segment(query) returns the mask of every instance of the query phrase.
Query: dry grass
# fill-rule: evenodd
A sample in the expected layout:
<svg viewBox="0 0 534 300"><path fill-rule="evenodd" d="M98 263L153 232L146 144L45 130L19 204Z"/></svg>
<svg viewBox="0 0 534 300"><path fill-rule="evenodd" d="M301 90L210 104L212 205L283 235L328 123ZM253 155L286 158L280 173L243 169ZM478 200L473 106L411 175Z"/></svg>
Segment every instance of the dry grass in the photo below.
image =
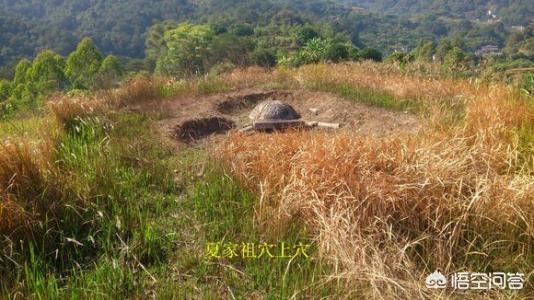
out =
<svg viewBox="0 0 534 300"><path fill-rule="evenodd" d="M49 164L51 153L46 144L42 145L34 145L24 142L7 140L0 144L0 200L0 233L5 237L15 240L24 236L37 234L43 228L43 224L47 218L51 218L57 213L58 205L62 198L61 188L49 180L52 171Z"/></svg>
<svg viewBox="0 0 534 300"><path fill-rule="evenodd" d="M151 77L140 75L129 80L123 83L120 88L112 90L107 90L103 92L98 97L104 99L109 104L120 107L128 105L135 104L162 98L163 97L161 89L170 80L160 77Z"/></svg>
<svg viewBox="0 0 534 300"><path fill-rule="evenodd" d="M321 252L336 268L332 278L344 279L348 290L357 294L375 298L450 297L446 294L431 294L424 286L424 278L437 267L448 273L460 271L484 272L505 270L526 273L527 285L523 292L533 291L532 275L534 251L534 166L518 158L522 155L532 156L532 152L520 153L518 137L523 126L534 123L534 107L524 99L504 86L494 85L478 86L467 81L426 79L418 77L409 77L394 70L384 74L382 68L371 64L362 65L308 66L292 72L301 86L312 88L334 81L388 91L398 98L412 98L424 105L430 126L414 138L373 138L345 133L336 135L314 132L297 132L269 135L231 135L220 147L217 152L244 184L257 192L261 199L257 212L259 222L271 231L278 231L291 222L302 222L315 236ZM442 116L458 113L456 103L465 108L465 118L450 123ZM472 297L506 298L505 293L472 294Z"/></svg>
<svg viewBox="0 0 534 300"><path fill-rule="evenodd" d="M74 98L61 95L49 99L51 100L47 103L49 109L52 113L57 123L62 125L66 129L74 127L79 119L102 114L107 110L110 109L112 104L104 100L96 98L84 97Z"/></svg>
<svg viewBox="0 0 534 300"><path fill-rule="evenodd" d="M50 229L48 225L62 219L66 224L64 209L69 205L76 206L77 197L73 196L70 184L72 174L65 173L56 159L61 144L62 132L78 133L84 118L100 114L109 107L104 101L91 98L72 98L62 95L54 95L49 99L48 108L53 115L53 119L41 124L39 129L34 130L40 134L37 138L30 139L18 136L7 138L0 143L0 234L8 240L15 241L22 239L39 240L46 230ZM52 231L46 233L53 236Z"/></svg>
<svg viewBox="0 0 534 300"><path fill-rule="evenodd" d="M367 63L357 64L323 65L306 66L299 69L278 69L271 72L259 68L239 69L216 78L207 77L192 81L172 81L165 78L136 77L119 88L88 98L75 99L56 97L49 105L59 125L73 133L75 143L80 120L113 109L166 99L177 99L253 87L276 89L306 89L336 92L340 87L377 91L391 95L384 104L395 106L395 101L412 101L419 104L428 126L416 136L376 138L345 133L291 132L282 134L230 135L217 150L217 155L247 187L256 192L260 198L256 211L259 224L274 234L282 232L293 222L300 222L313 234L321 253L335 269L330 279L346 285L347 298L449 298L450 294L434 294L424 288L424 278L438 267L445 272L470 271L510 271L527 273L528 282L523 295L531 295L534 249L534 177L533 140L534 109L531 103L506 87L498 85L479 84L467 81L408 75L391 65ZM58 170L52 155L57 143L52 136L44 139L41 147L22 142L4 141L0 146L0 233L15 241L19 234L39 234L43 223L54 218L56 204L63 199L77 200L76 195L67 197L61 184L72 181L72 174ZM507 298L503 293L469 295L491 298ZM85 185L81 184L72 190L85 191ZM82 160L76 167L92 164Z"/></svg>

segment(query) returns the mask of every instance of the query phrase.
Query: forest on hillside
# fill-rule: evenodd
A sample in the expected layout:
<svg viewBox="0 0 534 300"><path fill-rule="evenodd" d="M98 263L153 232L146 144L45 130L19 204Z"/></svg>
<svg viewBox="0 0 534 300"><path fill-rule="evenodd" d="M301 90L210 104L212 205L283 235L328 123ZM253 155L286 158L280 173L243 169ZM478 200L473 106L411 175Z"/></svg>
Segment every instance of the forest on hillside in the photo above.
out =
<svg viewBox="0 0 534 300"><path fill-rule="evenodd" d="M513 81L529 94L534 90L534 80L531 73L512 80L504 73L509 69L534 67L534 23L515 29L501 21L471 21L466 18L453 18L451 14L416 14L409 16L384 15L354 8L354 1L311 0L285 1L236 0L226 1L204 0L195 2L184 0L166 0L148 5L146 0L120 2L112 1L43 1L33 4L30 0L0 1L0 38L4 41L0 53L0 115L7 116L23 108L40 107L43 97L57 91L90 90L109 88L121 80L142 72L184 79L206 75L216 75L235 69L253 65L269 68L277 66L294 67L322 62L360 61L369 60L395 62L404 68L407 63L436 63L447 76L462 77L476 77ZM480 48L489 46L499 55L480 55ZM454 7L463 7L457 2Z"/></svg>
<svg viewBox="0 0 534 300"><path fill-rule="evenodd" d="M225 1L203 0L198 1L184 0L160 0L156 1L136 0L129 1L79 0L71 1L59 0L55 1L1 0L0 5L0 38L2 45L0 52L0 66L13 67L20 58L31 58L43 49L49 48L62 55L72 52L82 37L91 37L104 53L133 58L144 58L145 52L146 31L154 24L167 20L178 22L208 23L223 26L239 22L258 30L265 27L303 25L308 23L321 24L349 37L352 43L360 47L373 47L387 54L398 50L415 48L422 40L438 41L444 37L465 37L467 49L474 50L482 45L493 44L504 48L512 25L528 25L534 15L528 1L514 1L508 6L502 1L480 1L476 3L469 1L396 1L395 6L389 1L278 0L260 1L231 0ZM498 22L480 22L462 12L476 11L475 16L482 17L488 8L493 8L500 18ZM371 11L354 9L354 5L369 7Z"/></svg>
<svg viewBox="0 0 534 300"><path fill-rule="evenodd" d="M504 0L439 0L435 1L417 0L350 0L346 2L364 7L376 11L405 16L411 16L417 14L435 14L459 17L473 20L478 19L484 19L488 17L488 11L492 11L493 14L505 23L509 25L525 25L533 21L534 7L530 0L516 0L512 1Z"/></svg>

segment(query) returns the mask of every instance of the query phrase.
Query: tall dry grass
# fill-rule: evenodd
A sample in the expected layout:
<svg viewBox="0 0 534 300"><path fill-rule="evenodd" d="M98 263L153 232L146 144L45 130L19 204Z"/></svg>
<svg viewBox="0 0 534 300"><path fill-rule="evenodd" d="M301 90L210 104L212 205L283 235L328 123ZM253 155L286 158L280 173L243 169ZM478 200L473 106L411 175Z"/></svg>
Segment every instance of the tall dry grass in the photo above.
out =
<svg viewBox="0 0 534 300"><path fill-rule="evenodd" d="M0 232L4 238L14 241L23 238L32 238L36 235L42 234L46 227L46 223L61 214L62 202L65 198L65 193L55 180L54 171L50 165L52 152L47 143L37 145L26 142L9 140L0 143L0 200Z"/></svg>
<svg viewBox="0 0 534 300"><path fill-rule="evenodd" d="M424 287L424 278L438 267L446 273L465 271L479 272L504 271L525 272L527 280L523 294L508 295L504 293L470 294L470 297L497 298L532 296L534 258L534 166L520 156L532 156L534 152L521 152L519 142L522 128L534 124L534 109L531 103L506 87L498 85L481 85L459 80L439 80L410 77L395 71L384 73L383 68L370 64L308 66L291 72L301 86L314 89L329 82L344 82L351 85L389 91L399 98L411 97L426 107L428 127L416 136L400 138L395 137L375 138L348 133L294 132L270 135L259 134L251 135L232 134L220 145L217 154L242 182L260 196L257 212L258 221L268 230L279 231L292 222L302 222L315 237L321 253L335 268L332 279L341 279L347 286L348 295L378 298L394 298L447 297L451 295L432 293ZM463 114L460 121L449 123L443 114ZM454 103L461 103L462 109L457 111ZM527 143L533 143L532 137L526 137Z"/></svg>
<svg viewBox="0 0 534 300"><path fill-rule="evenodd" d="M75 231L77 225L85 221L81 215L87 210L89 205L80 201L81 195L75 191L74 180L75 174L63 168L61 161L65 159L59 155L60 149L65 147L65 143L69 134L79 135L84 119L101 113L109 106L101 100L89 98L72 98L65 96L55 95L53 101L48 102L48 108L55 118L52 122L45 123L40 130L39 138L31 139L20 137L13 137L0 141L0 237L0 250L4 256L0 268L0 273L4 272L9 264L4 260L11 256L26 252L31 245L44 251L58 250L60 237L64 228ZM14 253L15 249L19 249L20 253ZM74 156L66 159L78 159Z"/></svg>
<svg viewBox="0 0 534 300"><path fill-rule="evenodd" d="M468 271L505 271L526 272L529 279L525 291L531 291L534 250L534 166L531 128L534 121L534 111L531 103L506 87L458 80L408 75L392 65L366 63L304 66L298 69L280 69L269 71L257 68L239 69L215 78L206 77L191 81L174 81L163 78L137 77L118 88L88 98L76 99L58 98L49 104L58 124L73 134L73 144L77 139L77 128L84 124L80 120L106 111L163 99L170 100L246 88L305 89L336 92L340 87L380 91L392 96L388 101L413 101L421 105L424 119L428 126L416 136L375 138L348 133L294 132L270 135L232 135L221 144L217 154L242 182L261 197L257 211L258 223L273 232L282 231L294 222L300 222L314 235L321 253L335 268L330 279L346 284L347 297L394 298L447 297L430 293L423 285L426 275L437 268L445 272ZM15 241L19 235L38 235L50 228L41 225L65 217L57 207L78 207L76 200L87 184L73 184L71 170L61 170L52 156L59 143L52 137L39 147L29 143L2 142L0 149L0 233ZM482 295L489 298L506 297L500 293ZM70 182L70 190L64 186Z"/></svg>

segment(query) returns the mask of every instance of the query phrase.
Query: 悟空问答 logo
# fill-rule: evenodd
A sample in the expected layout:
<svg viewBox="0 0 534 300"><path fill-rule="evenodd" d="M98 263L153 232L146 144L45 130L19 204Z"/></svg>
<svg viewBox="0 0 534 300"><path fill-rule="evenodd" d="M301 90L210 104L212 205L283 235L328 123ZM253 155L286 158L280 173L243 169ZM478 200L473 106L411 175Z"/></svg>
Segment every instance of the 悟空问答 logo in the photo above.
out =
<svg viewBox="0 0 534 300"><path fill-rule="evenodd" d="M425 283L427 288L438 289L443 289L447 287L447 278L438 270L437 270L431 274L426 278Z"/></svg>

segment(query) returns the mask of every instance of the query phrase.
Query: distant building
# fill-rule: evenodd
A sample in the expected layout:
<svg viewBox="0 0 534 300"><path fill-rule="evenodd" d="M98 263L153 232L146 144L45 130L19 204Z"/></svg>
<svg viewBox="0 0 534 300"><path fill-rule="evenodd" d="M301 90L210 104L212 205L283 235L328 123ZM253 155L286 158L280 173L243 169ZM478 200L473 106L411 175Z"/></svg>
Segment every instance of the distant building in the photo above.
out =
<svg viewBox="0 0 534 300"><path fill-rule="evenodd" d="M501 50L498 46L490 45L485 45L478 49L475 53L478 56L499 56L503 54Z"/></svg>
<svg viewBox="0 0 534 300"><path fill-rule="evenodd" d="M511 29L514 31L520 32L524 32L525 30L525 26L511 26Z"/></svg>

